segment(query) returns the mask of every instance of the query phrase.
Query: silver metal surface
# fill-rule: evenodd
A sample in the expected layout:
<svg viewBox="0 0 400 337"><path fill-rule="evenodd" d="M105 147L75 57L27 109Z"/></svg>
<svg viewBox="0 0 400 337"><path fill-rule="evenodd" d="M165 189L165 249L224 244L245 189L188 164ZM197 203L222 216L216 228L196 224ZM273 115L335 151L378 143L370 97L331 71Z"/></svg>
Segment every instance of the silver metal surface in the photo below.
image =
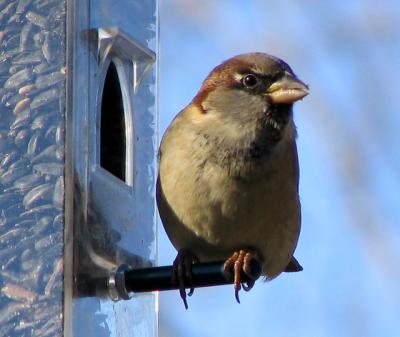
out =
<svg viewBox="0 0 400 337"><path fill-rule="evenodd" d="M97 284L93 292L85 287L104 276L106 281L119 264L125 263L132 268L153 265L156 257L156 231L154 192L157 120L156 115L156 80L155 53L157 46L157 1L125 0L0 0L0 297L0 336L156 336L156 298L155 294L135 295L132 300L113 302L108 293L107 282ZM111 62L116 66L122 95L125 125L126 151L125 160L126 176L123 182L103 168L99 160L99 138L103 89L108 67ZM119 297L128 297L121 290L118 271L114 276Z"/></svg>
<svg viewBox="0 0 400 337"><path fill-rule="evenodd" d="M66 46L65 20L66 14L65 1L61 0L0 1L0 264L0 336L62 336L63 323L63 288L64 190L64 158Z"/></svg>
<svg viewBox="0 0 400 337"><path fill-rule="evenodd" d="M73 214L73 218L67 219L66 230L68 236L73 234L73 240L67 240L66 261L70 260L74 268L66 271L65 324L64 336L157 336L156 294L135 295L128 301L112 301L107 286L96 280L105 279L115 283L114 290L118 290L117 277L112 274L119 265L125 263L131 268L154 265L156 256L156 212L154 194L157 143L156 92L156 78L155 55L157 36L157 1L85 1L69 3L68 33L71 37L69 41L68 68L71 75L68 84L68 98L72 98L67 104L67 159L66 180L71 182L66 190L67 202L67 213ZM111 62L115 65L123 103L126 148L125 162L126 176L120 180L101 165L100 141L102 113L114 113L102 111L103 89Z"/></svg>
<svg viewBox="0 0 400 337"><path fill-rule="evenodd" d="M130 270L129 266L125 264L121 264L115 272L111 272L108 279L108 288L109 294L111 299L115 301L124 300L128 300L132 298L132 295L128 293L126 288L125 277L125 272Z"/></svg>

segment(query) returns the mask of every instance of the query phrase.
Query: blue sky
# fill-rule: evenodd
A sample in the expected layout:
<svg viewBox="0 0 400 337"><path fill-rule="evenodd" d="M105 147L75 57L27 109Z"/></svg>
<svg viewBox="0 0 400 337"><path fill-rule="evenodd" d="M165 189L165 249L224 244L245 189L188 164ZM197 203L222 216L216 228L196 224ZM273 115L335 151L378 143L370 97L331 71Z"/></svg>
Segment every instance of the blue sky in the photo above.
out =
<svg viewBox="0 0 400 337"><path fill-rule="evenodd" d="M257 336L364 336L399 336L400 294L398 287L400 276L400 204L398 195L400 188L400 137L398 131L400 116L398 107L400 68L400 7L398 1L329 1L231 1L165 0L160 2L160 131L161 135L174 115L191 100L210 70L225 59L240 53L258 51L270 53L287 61L302 80L310 84L310 95L295 106L295 118L299 134L298 144L301 170L300 192L302 203L302 231L296 255L305 269L302 273L286 274L268 283L258 282L251 292L242 294L240 306L234 300L233 289L228 286L197 290L189 302L189 311L185 310L177 292L167 292L160 295L160 337ZM171 264L176 253L160 227L159 244L159 264Z"/></svg>

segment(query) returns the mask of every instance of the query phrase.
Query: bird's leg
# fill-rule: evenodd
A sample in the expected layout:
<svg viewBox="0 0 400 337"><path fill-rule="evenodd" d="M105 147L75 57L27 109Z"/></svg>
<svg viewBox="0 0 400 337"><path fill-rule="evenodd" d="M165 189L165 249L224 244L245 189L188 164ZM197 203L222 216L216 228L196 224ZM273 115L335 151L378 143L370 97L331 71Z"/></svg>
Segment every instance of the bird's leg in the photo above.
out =
<svg viewBox="0 0 400 337"><path fill-rule="evenodd" d="M180 295L184 303L186 310L188 307L186 296L187 295L190 296L194 293L194 288L192 287L187 294L185 288L185 284L191 284L192 278L192 263L198 262L198 258L194 254L187 250L183 249L178 251L178 253L173 263L173 266L171 280L172 284L179 285L179 289Z"/></svg>
<svg viewBox="0 0 400 337"><path fill-rule="evenodd" d="M227 272L233 268L234 274L234 281L235 297L238 303L240 303L239 296L239 292L242 287L245 291L249 291L254 285L255 281L253 280L245 282L246 284L242 282L241 277L241 271L243 270L247 275L251 276L250 260L257 259L257 254L249 250L240 250L233 253L232 256L227 259L224 264L224 270Z"/></svg>

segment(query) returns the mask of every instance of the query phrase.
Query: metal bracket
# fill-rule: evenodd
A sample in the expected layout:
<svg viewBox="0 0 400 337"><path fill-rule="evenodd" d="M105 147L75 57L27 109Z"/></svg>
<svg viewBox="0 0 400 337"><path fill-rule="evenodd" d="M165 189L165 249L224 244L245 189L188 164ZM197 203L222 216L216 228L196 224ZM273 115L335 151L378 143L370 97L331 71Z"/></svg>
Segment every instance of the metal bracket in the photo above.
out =
<svg viewBox="0 0 400 337"><path fill-rule="evenodd" d="M109 28L101 28L97 29L97 56L99 64L104 63L107 58L116 56L120 58L130 59L133 63L134 89L135 93L141 81L156 60L156 56L153 51L137 42L121 29L117 27L113 27Z"/></svg>
<svg viewBox="0 0 400 337"><path fill-rule="evenodd" d="M126 288L126 284L125 273L130 270L129 266L125 264L121 264L115 272L110 273L107 284L110 297L113 301L117 301L122 299L125 300L129 300L131 297L128 292Z"/></svg>

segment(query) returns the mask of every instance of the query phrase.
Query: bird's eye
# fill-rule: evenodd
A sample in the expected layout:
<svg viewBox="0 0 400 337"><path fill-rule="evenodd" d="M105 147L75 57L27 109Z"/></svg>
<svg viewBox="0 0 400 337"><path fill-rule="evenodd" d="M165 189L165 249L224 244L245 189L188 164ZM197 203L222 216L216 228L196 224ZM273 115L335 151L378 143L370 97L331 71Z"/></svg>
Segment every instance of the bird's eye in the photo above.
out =
<svg viewBox="0 0 400 337"><path fill-rule="evenodd" d="M255 75L251 74L247 74L249 75L244 76L242 81L245 86L249 88L254 88L258 83L258 79Z"/></svg>

